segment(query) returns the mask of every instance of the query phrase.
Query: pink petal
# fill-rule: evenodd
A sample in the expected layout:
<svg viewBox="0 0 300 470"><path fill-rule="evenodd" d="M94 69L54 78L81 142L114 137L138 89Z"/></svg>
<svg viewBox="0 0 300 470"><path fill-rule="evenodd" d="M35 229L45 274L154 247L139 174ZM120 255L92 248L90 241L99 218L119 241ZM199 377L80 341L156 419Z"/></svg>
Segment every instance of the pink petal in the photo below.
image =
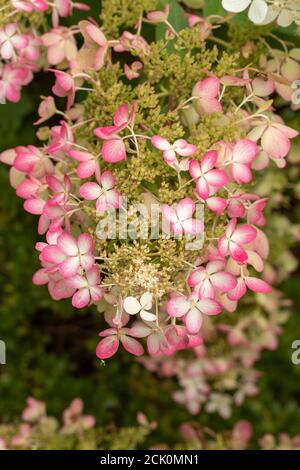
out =
<svg viewBox="0 0 300 470"><path fill-rule="evenodd" d="M162 212L165 219L170 223L176 223L178 219L177 216L176 212L174 208L166 204L163 204L162 207Z"/></svg>
<svg viewBox="0 0 300 470"><path fill-rule="evenodd" d="M191 218L196 208L196 206L194 202L191 198L184 198L176 205L176 209L177 215L180 221L183 221L187 219Z"/></svg>
<svg viewBox="0 0 300 470"><path fill-rule="evenodd" d="M236 163L235 162L232 166L232 173L233 177L238 184L246 184L251 182L252 178L252 174L250 169L247 165Z"/></svg>
<svg viewBox="0 0 300 470"><path fill-rule="evenodd" d="M59 265L59 271L61 275L63 278L67 278L75 276L78 272L80 266L79 257L75 256L68 258Z"/></svg>
<svg viewBox="0 0 300 470"><path fill-rule="evenodd" d="M90 253L94 250L93 240L90 234L84 233L83 233L79 235L78 240L77 242L79 251L81 255L83 254Z"/></svg>
<svg viewBox="0 0 300 470"><path fill-rule="evenodd" d="M215 187L219 187L224 186L228 183L228 177L226 173L222 170L214 169L216 170L210 170L205 176L206 179L209 184Z"/></svg>
<svg viewBox="0 0 300 470"><path fill-rule="evenodd" d="M80 187L79 192L82 197L87 200L94 200L98 198L100 196L101 192L101 187L96 183L90 182L84 184Z"/></svg>
<svg viewBox="0 0 300 470"><path fill-rule="evenodd" d="M167 139L164 138L157 135L156 135L151 138L151 142L154 147L160 150L165 151L169 150L171 148L171 144L169 143Z"/></svg>
<svg viewBox="0 0 300 470"><path fill-rule="evenodd" d="M83 289L79 289L73 296L72 299L72 303L73 307L78 308L78 309L86 307L89 303L90 302L90 298L89 289L87 288L81 288Z"/></svg>
<svg viewBox="0 0 300 470"><path fill-rule="evenodd" d="M197 219L189 219L182 222L181 223L185 233L187 234L194 235L198 235L204 232L204 226L203 222Z"/></svg>
<svg viewBox="0 0 300 470"><path fill-rule="evenodd" d="M284 133L277 129L273 126L270 126L263 135L261 141L262 146L265 151L271 156L276 159L280 158L284 158L289 153L291 146L290 140Z"/></svg>
<svg viewBox="0 0 300 470"><path fill-rule="evenodd" d="M136 356L139 356L143 355L144 351L143 347L142 346L136 339L123 335L122 334L120 340L124 348L130 353Z"/></svg>
<svg viewBox="0 0 300 470"><path fill-rule="evenodd" d="M101 174L101 179L100 177L101 184L105 190L109 190L113 188L115 184L115 178L111 171L106 171Z"/></svg>
<svg viewBox="0 0 300 470"><path fill-rule="evenodd" d="M27 199L24 203L24 210L34 215L38 215L42 214L43 210L45 206L46 202L40 199L33 198Z"/></svg>
<svg viewBox="0 0 300 470"><path fill-rule="evenodd" d="M193 93L193 95L196 94L202 97L214 98L219 95L220 89L220 80L216 77L208 77L203 80L198 82L194 88Z"/></svg>
<svg viewBox="0 0 300 470"><path fill-rule="evenodd" d="M257 230L253 227L249 225L245 224L241 225L240 225L235 229L233 234L231 238L234 241L240 244L247 244L254 240L256 238L257 234Z"/></svg>
<svg viewBox="0 0 300 470"><path fill-rule="evenodd" d="M225 272L220 272L213 274L211 277L211 281L214 287L216 287L222 293L228 292L228 291L233 289L237 284L237 280L236 279L232 274Z"/></svg>
<svg viewBox="0 0 300 470"><path fill-rule="evenodd" d="M203 322L203 318L201 314L198 309L194 308L192 308L188 313L185 318L185 324L189 333L194 334L198 333L201 328Z"/></svg>
<svg viewBox="0 0 300 470"><path fill-rule="evenodd" d="M241 140L235 144L233 151L233 157L234 161L245 164L250 164L254 161L257 156L259 152L259 148L255 142L249 139L243 139Z"/></svg>
<svg viewBox="0 0 300 470"><path fill-rule="evenodd" d="M205 279L206 273L205 269L202 267L199 268L192 271L188 278L188 284L190 287L194 287Z"/></svg>
<svg viewBox="0 0 300 470"><path fill-rule="evenodd" d="M124 160L126 157L126 151L125 146L122 140L120 139L113 139L108 141L104 142L103 147L102 145L101 153L103 160L104 160L111 163L115 163Z"/></svg>
<svg viewBox="0 0 300 470"><path fill-rule="evenodd" d="M103 360L112 357L117 351L119 347L119 341L117 337L115 336L110 336L105 338L99 342L96 349L96 353L97 357Z"/></svg>
<svg viewBox="0 0 300 470"><path fill-rule="evenodd" d="M95 260L93 256L88 254L84 255L81 255L80 260L81 267L87 271L91 269L94 265L95 264Z"/></svg>
<svg viewBox="0 0 300 470"><path fill-rule="evenodd" d="M206 200L207 205L209 208L211 210L217 214L217 215L221 215L222 213L225 209L227 205L227 201L225 199L218 197L211 197Z"/></svg>
<svg viewBox="0 0 300 470"><path fill-rule="evenodd" d="M201 199L205 200L209 197L210 193L210 190L208 182L207 182L205 177L203 176L198 179L196 183L196 191L198 195Z"/></svg>
<svg viewBox="0 0 300 470"><path fill-rule="evenodd" d="M217 152L213 150L211 150L205 154L201 162L201 168L204 173L205 173L214 168L217 162L218 156Z"/></svg>
<svg viewBox="0 0 300 470"><path fill-rule="evenodd" d="M114 121L115 126L120 127L118 126L123 126L123 125L128 123L129 117L129 109L128 104L123 104L119 106L115 114Z"/></svg>
<svg viewBox="0 0 300 470"><path fill-rule="evenodd" d="M41 257L42 260L48 263L58 264L64 261L65 259L65 255L57 246L53 245L47 245L42 252Z"/></svg>
<svg viewBox="0 0 300 470"><path fill-rule="evenodd" d="M217 302L215 300L208 298L204 298L206 299L201 299L197 304L197 306L201 312L207 315L218 315L222 310L221 305Z"/></svg>
<svg viewBox="0 0 300 470"><path fill-rule="evenodd" d="M189 166L189 172L192 178L196 179L200 177L201 175L201 171L199 162L196 160L191 160Z"/></svg>
<svg viewBox="0 0 300 470"><path fill-rule="evenodd" d="M169 315L173 317L180 317L186 314L188 311L190 307L190 302L186 300L186 299L183 295L179 294L173 294L169 300L168 301L166 306L166 310Z"/></svg>
<svg viewBox="0 0 300 470"><path fill-rule="evenodd" d="M262 280L254 277L245 277L245 282L248 288L253 291L255 292L262 293L268 293L272 292L272 288L269 284Z"/></svg>
<svg viewBox="0 0 300 470"><path fill-rule="evenodd" d="M230 254L233 259L239 263L244 263L248 258L246 251L239 245L238 244L234 242L230 242L229 244L229 248Z"/></svg>
<svg viewBox="0 0 300 470"><path fill-rule="evenodd" d="M90 161L83 162L78 165L77 170L77 174L80 179L88 178L94 174L95 173L96 165L94 160L88 160Z"/></svg>
<svg viewBox="0 0 300 470"><path fill-rule="evenodd" d="M219 239L218 244L218 249L221 256L226 256L228 251L229 245L227 238L224 236L223 236Z"/></svg>
<svg viewBox="0 0 300 470"><path fill-rule="evenodd" d="M77 243L75 238L68 233L63 233L58 237L57 244L60 249L68 256L76 256L78 253L78 248Z"/></svg>
<svg viewBox="0 0 300 470"><path fill-rule="evenodd" d="M235 301L239 300L246 294L247 290L246 285L244 279L240 278L237 280L237 284L236 287L231 290L231 291L227 293L228 298L233 301Z"/></svg>

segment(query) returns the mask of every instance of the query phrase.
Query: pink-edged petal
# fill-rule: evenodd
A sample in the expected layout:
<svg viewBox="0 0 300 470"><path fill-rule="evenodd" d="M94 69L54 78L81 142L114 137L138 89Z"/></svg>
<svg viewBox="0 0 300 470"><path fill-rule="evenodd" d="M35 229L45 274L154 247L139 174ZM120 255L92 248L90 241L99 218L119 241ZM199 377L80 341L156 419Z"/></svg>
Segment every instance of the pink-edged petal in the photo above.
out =
<svg viewBox="0 0 300 470"><path fill-rule="evenodd" d="M227 184L229 179L226 173L222 170L214 169L216 170L210 170L205 176L206 179L209 184L215 187L219 187L224 186Z"/></svg>
<svg viewBox="0 0 300 470"><path fill-rule="evenodd" d="M201 299L197 304L197 308L203 313L207 315L218 315L222 310L222 308L220 304L216 301L210 298L204 298L206 299Z"/></svg>
<svg viewBox="0 0 300 470"><path fill-rule="evenodd" d="M201 285L200 285L198 293L200 298L208 298L213 299L215 296L215 292L214 288L209 279L205 279Z"/></svg>
<svg viewBox="0 0 300 470"><path fill-rule="evenodd" d="M43 210L45 206L46 202L40 199L32 198L28 199L24 202L24 207L25 211L29 212L29 213L34 215L38 215L42 214Z"/></svg>
<svg viewBox="0 0 300 470"><path fill-rule="evenodd" d="M288 137L284 133L272 126L270 126L267 131L263 135L261 141L262 148L271 156L276 159L283 158L287 156L289 152L291 147L291 143Z"/></svg>
<svg viewBox="0 0 300 470"><path fill-rule="evenodd" d="M168 301L166 306L166 310L169 315L173 317L180 317L186 314L188 311L190 307L190 303L183 295L179 294L173 294L169 300Z"/></svg>
<svg viewBox="0 0 300 470"><path fill-rule="evenodd" d="M87 271L86 273L86 277L88 282L90 286L95 286L99 284L100 282L100 274L98 269L95 265L94 267Z"/></svg>
<svg viewBox="0 0 300 470"><path fill-rule="evenodd" d="M191 160L189 166L189 172L192 178L196 179L200 177L201 175L201 170L199 162L196 160Z"/></svg>
<svg viewBox="0 0 300 470"><path fill-rule="evenodd" d="M85 254L90 253L93 251L94 247L93 240L90 234L84 233L83 233L79 235L77 243L79 251L81 255Z"/></svg>
<svg viewBox="0 0 300 470"><path fill-rule="evenodd" d="M78 253L78 248L76 240L73 236L67 233L63 233L58 237L57 242L58 247L68 256L76 256Z"/></svg>
<svg viewBox="0 0 300 470"><path fill-rule="evenodd" d="M79 289L73 296L72 299L72 303L73 307L80 309L85 307L88 306L88 305L90 301L90 296L89 289L87 288L81 288L83 289Z"/></svg>
<svg viewBox="0 0 300 470"><path fill-rule="evenodd" d="M57 246L53 245L49 245L44 248L44 249L41 254L41 259L47 263L58 264L62 263L65 259L65 255Z"/></svg>
<svg viewBox="0 0 300 470"><path fill-rule="evenodd" d="M214 168L217 162L218 156L217 152L213 150L209 151L208 151L204 156L201 162L201 168L204 173L205 173Z"/></svg>
<svg viewBox="0 0 300 470"><path fill-rule="evenodd" d="M104 288L103 288L99 286L92 286L94 287L90 287L90 292L91 300L95 303L100 301L104 296Z"/></svg>
<svg viewBox="0 0 300 470"><path fill-rule="evenodd" d="M237 282L236 278L231 274L226 272L219 272L212 275L211 276L211 281L214 287L216 288L222 293L228 292L228 291L233 289L236 286Z"/></svg>
<svg viewBox="0 0 300 470"><path fill-rule="evenodd" d="M114 139L104 142L104 143L101 150L101 154L104 161L111 163L115 163L124 160L126 157L126 151L124 142L120 139Z"/></svg>
<svg viewBox="0 0 300 470"><path fill-rule="evenodd" d="M75 275L75 276L67 280L67 284L71 287L75 289L82 289L87 287L87 283L86 279L82 276L78 275Z"/></svg>
<svg viewBox="0 0 300 470"><path fill-rule="evenodd" d="M151 138L151 142L154 147L160 150L165 151L170 150L171 146L167 139L164 138L157 135L156 135Z"/></svg>
<svg viewBox="0 0 300 470"><path fill-rule="evenodd" d="M196 269L189 275L188 280L188 284L190 287L194 287L198 284L202 282L205 278L206 275L205 268L201 267L197 269Z"/></svg>
<svg viewBox="0 0 300 470"><path fill-rule="evenodd" d="M90 161L83 162L78 165L77 169L77 173L78 177L82 179L91 177L95 172L96 166L96 164L94 160L88 160Z"/></svg>
<svg viewBox="0 0 300 470"><path fill-rule="evenodd" d="M181 222L183 229L186 234L194 235L198 235L204 232L204 226L203 222L198 219L189 219L182 222Z"/></svg>
<svg viewBox="0 0 300 470"><path fill-rule="evenodd" d="M109 190L113 188L115 184L115 178L111 171L106 171L102 173L100 178L101 184L105 190Z"/></svg>
<svg viewBox="0 0 300 470"><path fill-rule="evenodd" d="M221 256L226 256L228 252L229 244L228 239L224 236L223 236L219 239L218 244L218 249Z"/></svg>
<svg viewBox="0 0 300 470"><path fill-rule="evenodd" d="M234 242L230 242L229 244L229 248L230 254L233 259L239 263L243 264L248 258L248 256L246 252L241 246Z"/></svg>
<svg viewBox="0 0 300 470"><path fill-rule="evenodd" d="M120 208L122 199L120 192L116 190L112 189L108 191L106 195L106 204L110 207L116 209Z"/></svg>
<svg viewBox="0 0 300 470"><path fill-rule="evenodd" d="M247 164L245 165L250 164L254 161L257 156L259 152L259 148L255 142L249 139L243 139L241 140L235 144L233 151L233 160L240 163Z"/></svg>
<svg viewBox="0 0 300 470"><path fill-rule="evenodd" d="M246 294L247 290L246 285L244 279L240 278L237 281L237 285L232 290L227 293L229 300L233 301L237 301L239 300Z"/></svg>
<svg viewBox="0 0 300 470"><path fill-rule="evenodd" d="M101 192L101 188L97 183L89 182L82 185L79 190L80 195L86 200L93 200L97 199L100 196Z"/></svg>
<svg viewBox="0 0 300 470"><path fill-rule="evenodd" d="M209 208L211 210L217 214L217 215L221 215L227 206L227 201L224 199L220 197L211 197L206 200L207 205Z"/></svg>
<svg viewBox="0 0 300 470"><path fill-rule="evenodd" d="M84 255L81 255L80 257L80 261L81 267L87 271L91 269L94 265L95 264L95 260L93 256L88 254Z"/></svg>
<svg viewBox="0 0 300 470"><path fill-rule="evenodd" d="M78 272L80 266L79 257L75 256L68 258L59 265L59 271L61 275L63 278L67 278L75 276Z"/></svg>
<svg viewBox="0 0 300 470"><path fill-rule="evenodd" d="M233 236L232 234L231 240L240 244L247 244L251 242L256 238L257 234L257 229L252 226L246 224L242 224L237 227L234 231Z"/></svg>
<svg viewBox="0 0 300 470"><path fill-rule="evenodd" d="M144 350L142 345L135 339L124 335L121 335L120 340L124 348L130 353L136 356L140 356L144 354Z"/></svg>
<svg viewBox="0 0 300 470"><path fill-rule="evenodd" d="M219 94L220 90L220 80L216 77L208 77L203 80L198 82L195 86L193 90L193 95L197 95L203 97L215 98Z"/></svg>
<svg viewBox="0 0 300 470"><path fill-rule="evenodd" d="M46 269L43 268L39 270L33 275L32 281L34 285L44 285L48 283L49 281L49 276L46 270Z"/></svg>
<svg viewBox="0 0 300 470"><path fill-rule="evenodd" d="M182 221L186 220L191 218L196 208L196 206L194 202L191 198L183 198L176 206L176 212L179 220Z"/></svg>
<svg viewBox="0 0 300 470"><path fill-rule="evenodd" d="M118 126L122 126L128 123L129 117L129 108L128 104L123 104L119 106L115 114L114 121L115 126L120 127Z"/></svg>
<svg viewBox="0 0 300 470"><path fill-rule="evenodd" d="M241 184L250 183L252 179L252 175L250 167L244 164L236 163L235 162L232 166L232 175L237 184Z"/></svg>
<svg viewBox="0 0 300 470"><path fill-rule="evenodd" d="M236 199L231 199L228 205L228 213L229 217L237 218L241 218L245 216L246 212L245 206L244 205L240 200Z"/></svg>
<svg viewBox="0 0 300 470"><path fill-rule="evenodd" d="M197 194L201 199L205 200L209 197L210 193L210 190L208 182L207 182L205 177L203 176L198 179L196 183L196 190Z"/></svg>
<svg viewBox="0 0 300 470"><path fill-rule="evenodd" d="M166 204L164 204L162 205L162 209L163 217L170 223L176 223L178 220L177 214L174 208Z"/></svg>
<svg viewBox="0 0 300 470"><path fill-rule="evenodd" d="M245 277L245 282L248 288L253 291L259 293L268 293L272 292L272 287L266 282L260 279L253 277Z"/></svg>
<svg viewBox="0 0 300 470"><path fill-rule="evenodd" d="M189 333L192 334L197 334L201 328L203 322L203 318L201 313L200 313L198 309L194 308L192 308L188 313L185 318L185 324Z"/></svg>
<svg viewBox="0 0 300 470"><path fill-rule="evenodd" d="M96 353L97 357L103 360L112 357L117 351L119 347L119 342L118 338L114 335L115 336L109 336L101 340L98 344L96 349Z"/></svg>

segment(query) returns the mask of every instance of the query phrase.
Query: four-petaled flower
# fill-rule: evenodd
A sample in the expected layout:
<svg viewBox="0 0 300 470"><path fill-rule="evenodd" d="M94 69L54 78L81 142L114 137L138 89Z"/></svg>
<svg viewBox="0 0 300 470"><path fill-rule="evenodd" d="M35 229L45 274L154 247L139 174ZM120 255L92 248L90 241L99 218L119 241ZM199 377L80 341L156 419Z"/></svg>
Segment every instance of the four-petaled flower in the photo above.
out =
<svg viewBox="0 0 300 470"><path fill-rule="evenodd" d="M100 301L104 295L104 288L100 286L100 274L98 268L95 266L86 272L85 276L78 274L71 278L67 281L69 286L74 289L77 289L77 292L73 295L72 300L72 305L77 308L82 308L88 306L91 302L95 303Z"/></svg>
<svg viewBox="0 0 300 470"><path fill-rule="evenodd" d="M139 313L141 318L146 321L155 321L157 316L149 311L152 309L153 301L153 297L151 293L147 292L141 296L139 300L136 298L131 296L124 299L123 305L126 312L131 315L135 315Z"/></svg>
<svg viewBox="0 0 300 470"><path fill-rule="evenodd" d="M196 193L201 199L206 200L210 195L212 189L219 188L225 185L228 181L228 177L226 173L222 170L215 168L218 159L218 155L216 151L213 150L206 153L200 163L196 160L191 160L189 167L189 171L193 179L196 180Z"/></svg>
<svg viewBox="0 0 300 470"><path fill-rule="evenodd" d="M182 294L177 293L173 293L167 303L166 308L167 313L172 317L179 318L184 317L185 324L189 333L194 334L198 333L201 328L203 321L203 314L208 315L218 315L222 309L220 304L213 299L208 298L200 299L196 293L192 293L187 297Z"/></svg>
<svg viewBox="0 0 300 470"><path fill-rule="evenodd" d="M216 292L225 293L231 290L236 287L237 282L235 277L230 273L225 271L226 262L221 260L214 260L216 261L211 261L204 267L200 267L196 269L190 274L188 278L188 282L189 286L193 288L195 292L199 295L199 298L210 298L214 299L216 295Z"/></svg>
<svg viewBox="0 0 300 470"><path fill-rule="evenodd" d="M193 215L196 209L196 205L193 200L189 198L185 198L180 201L175 207L175 208L166 204L162 204L162 212L165 220L169 223L171 230L174 234L180 235L187 234L193 235L197 235L202 233L204 228L203 222L198 219L193 219Z"/></svg>
<svg viewBox="0 0 300 470"><path fill-rule="evenodd" d="M237 219L232 219L227 226L225 233L225 235L220 238L218 244L218 248L220 253L222 257L229 255L236 261L240 263L244 263L248 258L248 256L243 246L241 246L252 242L256 238L257 234L257 230L253 227L249 225L244 224L237 226Z"/></svg>
<svg viewBox="0 0 300 470"><path fill-rule="evenodd" d="M105 212L108 208L117 209L121 207L121 202L122 198L120 192L114 189L115 183L115 178L113 174L109 171L104 171L99 178L99 184L91 182L83 184L80 188L80 194L84 199L89 200L96 200L96 212L101 213Z"/></svg>

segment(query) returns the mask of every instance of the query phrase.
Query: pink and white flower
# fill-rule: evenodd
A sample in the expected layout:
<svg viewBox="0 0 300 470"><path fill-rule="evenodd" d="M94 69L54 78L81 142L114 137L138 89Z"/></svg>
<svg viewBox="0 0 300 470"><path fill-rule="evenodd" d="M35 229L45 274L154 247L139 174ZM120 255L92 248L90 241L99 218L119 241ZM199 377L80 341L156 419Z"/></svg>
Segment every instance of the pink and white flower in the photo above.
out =
<svg viewBox="0 0 300 470"><path fill-rule="evenodd" d="M49 245L45 247L41 254L41 260L47 263L52 263L59 272L63 278L69 278L75 276L81 268L87 271L93 267L94 263L93 250L94 246L92 237L86 233L82 233L77 240L71 235L66 232L59 236L55 245Z"/></svg>
<svg viewBox="0 0 300 470"><path fill-rule="evenodd" d="M188 278L188 285L193 288L200 298L210 298L214 299L216 296L216 292L225 293L231 290L236 286L237 282L235 277L230 273L225 271L226 261L216 260L215 261L211 261L204 267L200 267L191 273Z"/></svg>
<svg viewBox="0 0 300 470"><path fill-rule="evenodd" d="M121 343L126 350L131 354L138 356L143 355L144 351L143 347L137 340L132 337L133 335L130 328L109 328L99 333L99 336L104 338L97 344L96 353L97 357L103 360L112 357L117 351Z"/></svg>
<svg viewBox="0 0 300 470"><path fill-rule="evenodd" d="M211 114L222 111L222 107L220 102L217 98L220 93L220 80L216 77L208 77L203 80L198 82L194 87L192 92L192 96L198 98L195 102L196 108L200 115Z"/></svg>
<svg viewBox="0 0 300 470"><path fill-rule="evenodd" d="M72 305L76 308L83 308L87 306L91 303L97 303L103 298L104 294L104 289L100 285L100 276L99 269L95 266L88 270L87 270L84 276L78 274L71 278L67 281L69 286L74 289L78 289L72 298Z"/></svg>
<svg viewBox="0 0 300 470"><path fill-rule="evenodd" d="M167 221L171 229L172 233L179 235L188 234L193 235L197 235L203 233L204 227L203 222L198 219L193 219L193 215L196 209L196 205L193 200L189 198L182 199L175 207L173 207L163 203L162 208L163 218Z"/></svg>
<svg viewBox="0 0 300 470"><path fill-rule="evenodd" d="M154 147L162 151L163 151L163 157L167 164L173 164L177 160L176 156L177 154L181 156L188 157L193 155L197 153L198 149L195 145L189 144L186 140L182 139L178 139L171 145L168 140L160 136L156 135L151 138L151 142Z"/></svg>
<svg viewBox="0 0 300 470"><path fill-rule="evenodd" d="M96 200L96 209L97 213L101 213L105 212L108 208L117 209L121 207L121 203L122 199L120 192L114 189L115 183L115 178L113 174L109 171L104 171L99 178L99 184L92 182L86 183L80 187L80 194L84 199L89 200Z"/></svg>
<svg viewBox="0 0 300 470"><path fill-rule="evenodd" d="M15 23L10 23L3 27L0 31L0 53L1 57L5 60L16 59L16 51L19 51L23 49L28 45L28 41L26 35L18 33L18 25Z"/></svg>
<svg viewBox="0 0 300 470"><path fill-rule="evenodd" d="M226 257L224 256L230 255L236 262L243 263L249 258L243 246L251 242L256 238L257 234L257 230L253 227L249 225L245 224L237 226L237 219L232 219L227 226L225 233L225 235L220 238L218 244L218 248L221 256Z"/></svg>
<svg viewBox="0 0 300 470"><path fill-rule="evenodd" d="M200 301L196 293L192 293L187 297L182 294L173 293L166 305L166 311L171 317L180 318L184 317L185 324L189 333L196 334L200 331L203 321L203 314L208 315L217 315L222 311L220 304L213 299L208 298L200 299Z"/></svg>
<svg viewBox="0 0 300 470"><path fill-rule="evenodd" d="M196 182L196 190L197 194L201 199L206 200L210 195L212 189L219 188L227 184L228 180L227 174L222 170L215 168L218 159L218 155L216 151L212 150L205 154L200 164L197 160L190 161L189 170L192 177Z"/></svg>

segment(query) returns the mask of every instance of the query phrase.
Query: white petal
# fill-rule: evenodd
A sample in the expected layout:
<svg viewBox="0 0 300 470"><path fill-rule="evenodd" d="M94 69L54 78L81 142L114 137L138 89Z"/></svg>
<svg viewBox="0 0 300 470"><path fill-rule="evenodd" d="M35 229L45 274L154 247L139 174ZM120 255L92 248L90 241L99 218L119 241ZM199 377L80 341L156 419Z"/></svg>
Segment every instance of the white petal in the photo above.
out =
<svg viewBox="0 0 300 470"><path fill-rule="evenodd" d="M140 303L143 309L150 310L152 307L152 299L153 297L151 293L147 292L143 294L140 299Z"/></svg>
<svg viewBox="0 0 300 470"><path fill-rule="evenodd" d="M128 297L124 299L123 305L126 312L132 315L134 315L138 313L141 309L141 306L138 300L134 297Z"/></svg>
<svg viewBox="0 0 300 470"><path fill-rule="evenodd" d="M141 318L145 321L155 321L156 319L156 315L153 314L145 310L141 310L140 314Z"/></svg>
<svg viewBox="0 0 300 470"><path fill-rule="evenodd" d="M253 0L253 1L250 7L248 15L250 20L254 23L257 24L262 23L265 19L267 15L268 11L268 7L265 1L266 0Z"/></svg>

